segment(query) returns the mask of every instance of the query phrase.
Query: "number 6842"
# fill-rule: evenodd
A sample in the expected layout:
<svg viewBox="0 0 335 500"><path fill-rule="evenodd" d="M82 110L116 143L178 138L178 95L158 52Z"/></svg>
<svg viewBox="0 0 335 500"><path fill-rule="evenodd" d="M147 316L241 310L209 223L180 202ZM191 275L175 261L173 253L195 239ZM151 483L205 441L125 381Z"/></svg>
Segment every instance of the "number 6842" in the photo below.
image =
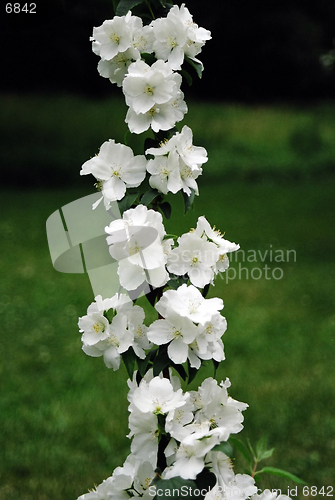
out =
<svg viewBox="0 0 335 500"><path fill-rule="evenodd" d="M14 14L18 14L22 12L25 13L35 14L36 12L36 3L25 3L22 5L19 3L6 3L5 9L7 14L14 13Z"/></svg>
<svg viewBox="0 0 335 500"><path fill-rule="evenodd" d="M331 486L325 487L324 485L323 487L319 489L315 486L304 486L303 489L303 495L306 496L310 496L314 497L318 495L329 497L333 497L333 487Z"/></svg>

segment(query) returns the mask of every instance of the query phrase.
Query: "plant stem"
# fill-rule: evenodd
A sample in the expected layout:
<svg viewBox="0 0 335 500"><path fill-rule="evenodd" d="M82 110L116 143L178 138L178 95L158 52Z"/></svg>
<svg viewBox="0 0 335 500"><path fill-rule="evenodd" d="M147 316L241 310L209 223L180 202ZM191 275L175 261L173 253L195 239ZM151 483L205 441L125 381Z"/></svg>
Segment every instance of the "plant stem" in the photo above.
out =
<svg viewBox="0 0 335 500"><path fill-rule="evenodd" d="M254 477L256 473L258 462L258 460L256 460L252 471L251 477L254 478Z"/></svg>
<svg viewBox="0 0 335 500"><path fill-rule="evenodd" d="M147 3L148 8L153 19L155 19L155 16L153 12L149 1L147 0L146 1L146 5Z"/></svg>

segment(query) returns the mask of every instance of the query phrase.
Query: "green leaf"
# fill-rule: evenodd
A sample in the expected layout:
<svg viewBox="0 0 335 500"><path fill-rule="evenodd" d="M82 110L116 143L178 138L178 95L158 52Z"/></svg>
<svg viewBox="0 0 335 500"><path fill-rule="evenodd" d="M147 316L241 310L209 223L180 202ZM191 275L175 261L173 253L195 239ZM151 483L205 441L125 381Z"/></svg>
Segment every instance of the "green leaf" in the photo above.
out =
<svg viewBox="0 0 335 500"><path fill-rule="evenodd" d="M195 196L195 192L191 187L191 194L188 196L184 191L182 192L184 200L185 208L185 214L192 208Z"/></svg>
<svg viewBox="0 0 335 500"><path fill-rule="evenodd" d="M135 367L135 361L137 356L136 355L133 349L130 347L127 351L121 354L122 358L127 370L130 379L132 379Z"/></svg>
<svg viewBox="0 0 335 500"><path fill-rule="evenodd" d="M138 369L140 373L141 377L144 377L145 373L146 374L148 366L151 357L151 353L150 351L144 359L141 359L137 357L137 361Z"/></svg>
<svg viewBox="0 0 335 500"><path fill-rule="evenodd" d="M187 62L195 69L196 73L201 80L202 77L203 66L199 61L199 63L193 60L186 56L185 59L186 63Z"/></svg>
<svg viewBox="0 0 335 500"><path fill-rule="evenodd" d="M132 9L134 7L144 2L142 1L144 0L120 0L120 1L116 9L116 15L118 16L122 16L126 15L128 11Z"/></svg>
<svg viewBox="0 0 335 500"><path fill-rule="evenodd" d="M189 86L191 86L193 82L193 80L191 76L188 71L187 71L184 69L183 68L180 72L181 76L185 79Z"/></svg>
<svg viewBox="0 0 335 500"><path fill-rule="evenodd" d="M150 286L151 291L146 293L146 298L150 304L154 307L157 297L160 292L161 289L159 288L154 288Z"/></svg>
<svg viewBox="0 0 335 500"><path fill-rule="evenodd" d="M171 365L177 372L184 381L186 380L187 376L186 370L185 369L183 365L179 364L172 363Z"/></svg>
<svg viewBox="0 0 335 500"><path fill-rule="evenodd" d="M189 359L187 359L188 371L188 384L190 384L194 379L198 371L196 368L192 367L191 367Z"/></svg>
<svg viewBox="0 0 335 500"><path fill-rule="evenodd" d="M135 193L131 193L127 194L119 201L118 200L118 204L121 215L133 205L136 200L138 196L138 194L136 191Z"/></svg>
<svg viewBox="0 0 335 500"><path fill-rule="evenodd" d="M213 359L212 360L212 361L214 369L214 378L216 377L216 373L220 363L217 361Z"/></svg>
<svg viewBox="0 0 335 500"><path fill-rule="evenodd" d="M252 463L252 458L250 453L246 445L239 439L235 437L231 436L229 439L230 443L242 454L246 461L250 464Z"/></svg>
<svg viewBox="0 0 335 500"><path fill-rule="evenodd" d="M247 439L247 443L253 459L256 463L257 459L257 458L254 450L248 437Z"/></svg>
<svg viewBox="0 0 335 500"><path fill-rule="evenodd" d="M212 450L217 452L220 451L227 455L229 458L233 458L233 449L231 445L227 440L226 442L222 442L214 447Z"/></svg>
<svg viewBox="0 0 335 500"><path fill-rule="evenodd" d="M144 142L144 152L151 148L157 148L158 146L158 144L156 140L150 137L147 137ZM152 155L146 155L149 156L152 158L155 157Z"/></svg>
<svg viewBox="0 0 335 500"><path fill-rule="evenodd" d="M262 436L256 445L256 449L257 461L260 462L260 461L270 457L273 453L274 452L274 448L270 449L267 449L267 440L266 436Z"/></svg>
<svg viewBox="0 0 335 500"><path fill-rule="evenodd" d="M305 481L292 474L291 473L277 468L271 467L265 467L255 473L255 475L257 475L263 473L268 473L288 479L299 484L307 484Z"/></svg>
<svg viewBox="0 0 335 500"><path fill-rule="evenodd" d="M124 135L124 144L128 146L128 140L131 136L131 133L129 129L128 128Z"/></svg>
<svg viewBox="0 0 335 500"><path fill-rule="evenodd" d="M141 203L146 206L148 206L159 194L157 190L152 189L144 193L141 199Z"/></svg>
<svg viewBox="0 0 335 500"><path fill-rule="evenodd" d="M169 9L173 7L173 3L165 1L166 0L159 0L160 3L163 8L167 8Z"/></svg>
<svg viewBox="0 0 335 500"><path fill-rule="evenodd" d="M170 219L172 210L170 203L166 202L164 202L160 204L159 207L161 210L163 214L166 218L166 219Z"/></svg>
<svg viewBox="0 0 335 500"><path fill-rule="evenodd" d="M141 57L145 62L147 64L150 66L156 61L156 59L154 55L149 53L143 53L142 52Z"/></svg>
<svg viewBox="0 0 335 500"><path fill-rule="evenodd" d="M217 480L215 474L211 472L210 472L208 468L204 468L202 472L198 474L195 481L196 483L197 488L201 491L207 492L211 490L215 485ZM200 499L204 498L204 495L199 495Z"/></svg>
<svg viewBox="0 0 335 500"><path fill-rule="evenodd" d="M188 499L190 500L194 498L193 492L197 489L196 483L192 480L187 480L180 477L175 477L165 480L161 479L155 483L156 492L160 491L164 494L157 494L155 498L162 500L170 500L175 497L182 497L186 500Z"/></svg>
<svg viewBox="0 0 335 500"><path fill-rule="evenodd" d="M159 351L157 356L154 360L153 365L153 375L154 377L159 375L171 362L170 358L168 356L167 351L167 347L166 345L159 347Z"/></svg>

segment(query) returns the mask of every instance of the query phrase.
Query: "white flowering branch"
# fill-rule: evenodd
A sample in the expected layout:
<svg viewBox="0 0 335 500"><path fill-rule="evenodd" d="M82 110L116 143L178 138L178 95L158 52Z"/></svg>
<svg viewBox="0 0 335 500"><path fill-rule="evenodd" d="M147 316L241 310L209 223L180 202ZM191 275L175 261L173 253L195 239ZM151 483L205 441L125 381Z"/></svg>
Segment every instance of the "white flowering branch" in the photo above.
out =
<svg viewBox="0 0 335 500"><path fill-rule="evenodd" d="M186 5L172 5L164 0L122 0L114 3L116 16L93 29L92 49L100 58L98 69L100 74L122 89L128 109L125 120L131 133L140 134L151 128L153 138L144 140L143 155L135 156L129 146L116 143L112 138L103 143L98 154L82 166L81 175L93 174L102 196L93 209L102 201L107 211L113 202L118 202L122 218L114 220L105 228L110 255L118 262L119 292L112 297L97 296L78 323L82 335L83 351L89 356L102 357L107 367L117 371L123 359L129 375L129 421L131 452L124 464L92 492L82 495L79 500L117 500L135 497L171 496L173 489L188 491L188 497L199 495L206 500L226 499L233 495L235 499L273 500L267 491L258 496L255 482L256 468L251 468L251 474L235 474L229 455L228 439L242 430L243 412L248 406L231 398L228 393L229 378L219 384L212 378L205 379L197 391L182 391L180 378L190 382L205 361L212 360L215 367L225 358L222 337L227 327L226 319L221 314L223 303L221 298L205 298L209 287L218 273L226 270L229 264L228 254L239 249L238 245L227 240L201 215L194 230L177 237L166 234L163 219L171 216L171 205L164 199L167 193L183 193L186 212L192 205L194 196L199 194L196 180L202 173L202 167L207 161L207 151L202 147L194 146L192 130L186 124L180 131L176 127L188 110L181 87L183 77L189 84L193 80L190 71L200 76L204 66L197 58L205 42L211 39L210 31L196 25ZM143 292L157 313L157 319L147 326L143 308L135 303ZM270 456L270 452L263 449L254 462ZM139 8L142 16L133 14Z"/></svg>

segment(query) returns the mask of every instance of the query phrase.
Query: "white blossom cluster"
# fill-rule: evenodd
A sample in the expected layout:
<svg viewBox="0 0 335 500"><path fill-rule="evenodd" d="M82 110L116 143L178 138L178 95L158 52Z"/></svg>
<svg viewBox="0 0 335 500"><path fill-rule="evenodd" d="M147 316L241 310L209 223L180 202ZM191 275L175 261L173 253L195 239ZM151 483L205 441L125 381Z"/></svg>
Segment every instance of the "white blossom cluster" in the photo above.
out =
<svg viewBox="0 0 335 500"><path fill-rule="evenodd" d="M195 228L177 238L166 234L160 204L167 193L183 192L185 198L198 193L197 180L207 159L206 148L194 146L192 130L186 124L180 132L173 128L188 111L181 88L182 78L180 71L186 58L202 69L202 63L196 58L206 41L211 38L210 32L196 25L188 9L183 5L173 5L165 18L157 18L145 26L140 18L129 12L124 16L116 16L93 29L93 50L101 59L98 65L99 73L122 88L128 108L125 120L131 133L139 134L151 128L155 138L154 147L144 147L144 155L135 155L130 147L111 140L103 143L98 154L83 164L80 175L93 174L103 195L93 208L102 201L108 211L112 202L122 200L129 189L139 187L147 178L156 200L150 210L144 203L146 192L118 219L113 220L105 229L110 255L118 264L119 283L124 292L104 299L99 294L78 322L84 352L89 356L102 357L108 368L118 369L122 358L132 358L133 362L128 383L130 453L122 467L117 467L111 476L89 493L80 496L78 500L127 500L131 497L154 498L156 485L175 479L194 482L203 471L215 478L215 485L203 495L205 500L276 500L276 496L267 490L259 496L253 477L246 474L235 474L230 459L222 450L223 443L242 430L243 412L248 405L231 398L228 393L229 378L219 384L212 378L206 378L197 390L184 391L172 368L189 379L205 360L213 360L214 365L225 359L222 337L227 328L227 321L221 314L224 305L221 298L205 298L207 289L217 274L226 270L229 265L228 253L239 250L239 245L229 241L203 217L199 217ZM157 319L148 324L143 307L135 304L138 290L150 291ZM160 131L169 131L161 142ZM148 53L155 61L149 65ZM288 500L287 496L279 496L277 500Z"/></svg>
<svg viewBox="0 0 335 500"><path fill-rule="evenodd" d="M242 412L248 406L231 398L226 391L230 384L228 379L220 384L211 378L206 379L197 391L183 392L178 378L170 375L170 380L161 376L154 377L150 370L138 385L136 381L136 372L132 381L127 381L130 389L128 396L130 417L129 422L131 445L131 452L123 466L116 469L111 477L106 480L93 491L81 497L77 500L108 500L125 499L131 496L154 497L154 489L152 484L157 466L157 455L159 442L164 437L166 444L164 451L167 463L161 479L177 477L185 479L195 479L197 474L203 470L206 464L216 477L217 486L205 496L210 500L218 490L226 494L233 488L239 488L240 498L245 499L257 491L253 478L247 475L235 474L229 459L222 451L215 451L215 446L228 439L229 435L241 431L243 418Z"/></svg>
<svg viewBox="0 0 335 500"><path fill-rule="evenodd" d="M143 308L137 305L134 305L127 295L123 294L116 294L111 298L102 300L100 295L96 297L94 302L87 308L87 315L79 318L78 325L82 335L81 339L83 343L82 349L88 356L98 357L102 356L107 367L111 368L115 371L119 368L122 354L132 347L136 355L142 360L145 356L145 349L149 349L153 345L149 342L146 334L147 328L143 323L145 315ZM110 322L107 316L110 312L112 316Z"/></svg>
<svg viewBox="0 0 335 500"><path fill-rule="evenodd" d="M216 274L226 270L229 265L228 253L239 249L239 245L224 239L218 230L214 230L203 216L199 217L196 229L177 238L178 246L174 248L174 242L172 238L167 238L162 216L159 212L140 204L135 207L124 212L122 219L113 220L105 229L110 253L113 258L119 262L118 273L121 285L128 291L135 290L145 282L155 287L162 287L173 277L187 275L192 285L202 288L208 284L212 284Z"/></svg>
<svg viewBox="0 0 335 500"><path fill-rule="evenodd" d="M180 386L179 379L170 373L170 380L161 376L153 377L150 370L137 386L135 376L133 381L129 381L130 391L128 396L130 416L129 417L130 437L132 438L131 451L140 460L148 460L156 469L157 461L158 444L163 435L166 441L164 452L168 464L162 474L163 480L178 476L184 479L195 479L205 466L209 452L219 443L228 439L230 434L239 432L242 428L243 415L242 411L246 409L247 405L234 400L228 396L227 389L230 385L229 379L219 385L214 379L208 378L203 382L198 391L183 392Z"/></svg>
<svg viewBox="0 0 335 500"><path fill-rule="evenodd" d="M203 65L196 57L200 52L205 42L211 38L210 32L194 23L191 14L183 3L181 7L173 6L165 18L156 19L148 25L143 27L142 19L129 13L125 16L116 16L111 20L106 20L100 27L95 27L91 38L93 50L101 59L98 65L98 70L101 76L108 78L122 88L129 108L126 118L130 131L137 134L141 133L151 127L156 132L160 130L169 130L178 122L182 120L187 108L183 93L180 89L182 78L176 71L181 69L185 56L198 64ZM157 61L150 66L142 59L141 54L154 54Z"/></svg>
<svg viewBox="0 0 335 500"><path fill-rule="evenodd" d="M152 175L149 179L149 184L160 192L166 194L169 192L176 193L182 189L189 196L192 188L198 195L198 187L196 181L197 177L202 173L202 165L208 160L206 148L193 146L193 136L192 131L189 127L185 125L179 134L179 131L169 140L164 143L158 148L150 148L146 150L146 154L153 155L154 159L149 160L147 166L147 171Z"/></svg>
<svg viewBox="0 0 335 500"><path fill-rule="evenodd" d="M202 64L196 57L200 52L206 41L211 39L210 32L194 23L193 17L183 3L180 7L174 5L165 18L154 19L148 26L143 26L142 19L129 13L125 16L116 16L111 20L104 21L102 25L93 29L93 34L91 38L93 51L101 58L98 67L99 73L104 77L108 78L120 87L128 69L131 64L141 59L141 54L148 54L155 53L156 58L168 63L172 70L180 70L186 56L197 63Z"/></svg>
<svg viewBox="0 0 335 500"><path fill-rule="evenodd" d="M227 327L226 320L219 312L223 307L223 300L218 298L205 299L197 288L184 284L176 290L168 290L164 292L162 298L154 305L162 318L155 321L148 327L147 336L150 341L157 345L168 344L167 352L170 359L177 364L181 364L189 360L190 366L198 369L201 365L201 360L214 359L218 362L224 360L223 344L221 338Z"/></svg>
<svg viewBox="0 0 335 500"><path fill-rule="evenodd" d="M93 206L94 209L103 199L106 209L110 208L110 202L120 200L124 197L127 188L138 187L145 178L147 161L144 155L140 155L134 156L133 152L131 148L122 144L116 143L113 139L103 143L100 149L99 154L84 163L80 172L80 175L92 174L97 180L103 196Z"/></svg>
<svg viewBox="0 0 335 500"><path fill-rule="evenodd" d="M144 155L134 155L130 147L117 143L113 140L106 141L102 145L98 154L84 163L79 175L92 174L98 182L98 186L102 193L102 197L94 204L93 209L103 200L106 209L110 208L111 202L122 199L126 193L126 189L137 187L144 181L146 174L150 174L149 185L160 193L166 194L170 191L174 194L181 190L189 196L192 188L198 196L198 188L196 180L202 173L202 165L208 160L205 148L194 146L192 130L186 124L181 131L176 133L173 137L158 148L150 148L146 150L146 155L150 155L155 158L147 160Z"/></svg>

